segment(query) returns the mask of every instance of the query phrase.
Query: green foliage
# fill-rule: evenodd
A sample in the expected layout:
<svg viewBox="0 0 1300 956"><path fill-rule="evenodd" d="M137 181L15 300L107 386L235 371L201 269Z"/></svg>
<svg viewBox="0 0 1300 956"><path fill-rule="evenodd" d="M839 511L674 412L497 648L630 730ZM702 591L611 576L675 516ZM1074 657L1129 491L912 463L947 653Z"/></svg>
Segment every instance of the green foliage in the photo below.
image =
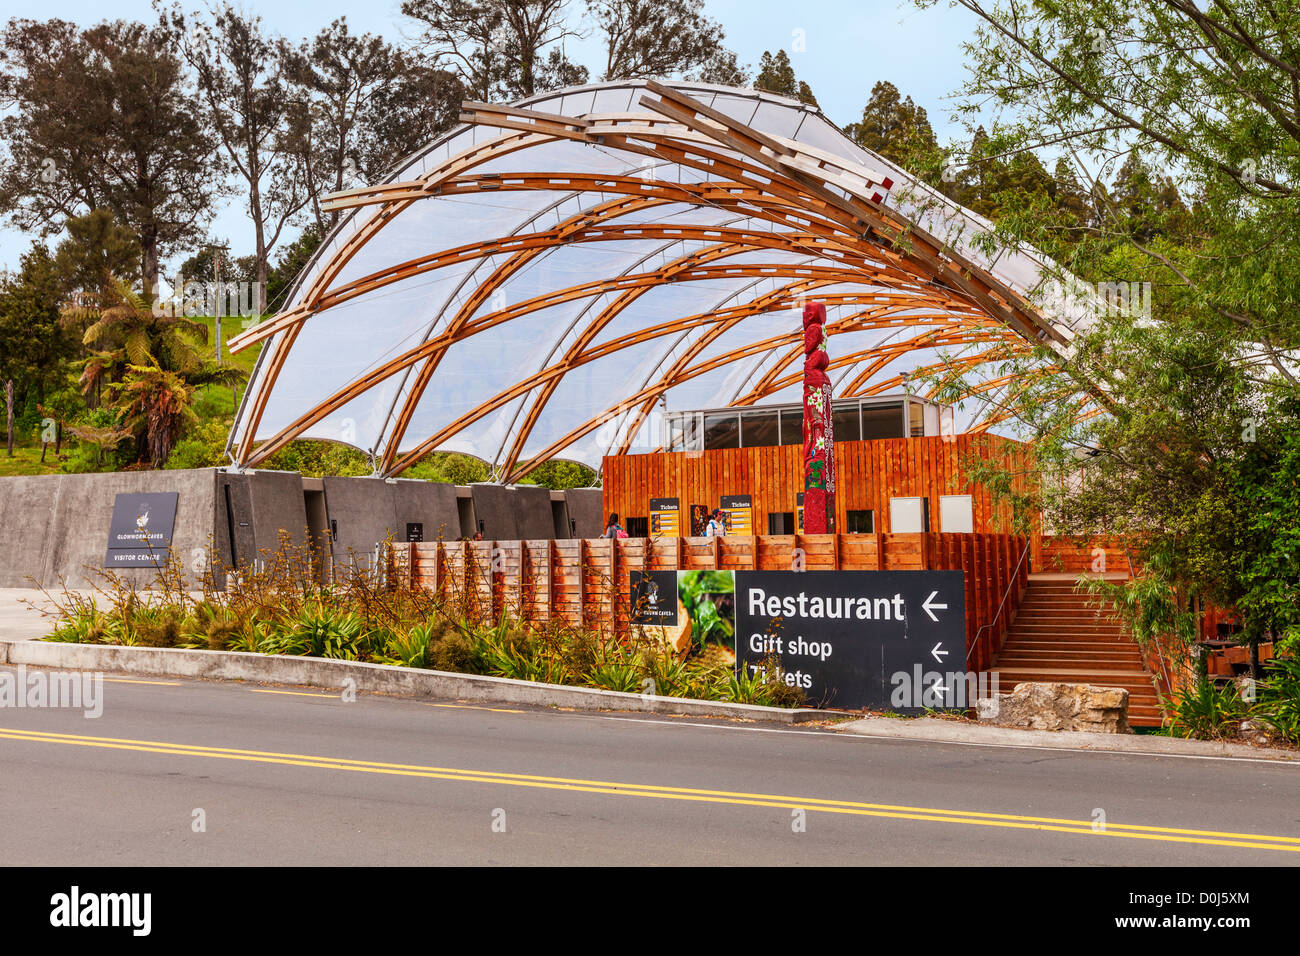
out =
<svg viewBox="0 0 1300 956"><path fill-rule="evenodd" d="M0 278L0 387L6 381L14 381L17 405L22 406L30 398L33 405L60 383L62 365L72 354L73 342L60 323L61 282L54 263L44 246L35 243L22 257L18 273Z"/></svg>
<svg viewBox="0 0 1300 956"><path fill-rule="evenodd" d="M580 463L560 460L551 460L540 464L521 480L522 483L535 484L555 490L592 487L598 483L596 473L589 467Z"/></svg>
<svg viewBox="0 0 1300 956"><path fill-rule="evenodd" d="M687 572L679 575L678 589L680 598L692 622L692 642L700 648L712 643L734 648L734 618L720 612L717 595L731 595L734 591L734 576L729 572L699 570Z"/></svg>
<svg viewBox="0 0 1300 956"><path fill-rule="evenodd" d="M361 642L363 631L363 621L353 614L322 606L307 606L302 609L295 618L287 622L281 631L274 632L268 652L348 660L361 660Z"/></svg>
<svg viewBox="0 0 1300 956"><path fill-rule="evenodd" d="M215 467L225 464L228 460L224 451L231 423L226 420L200 421L200 422L175 444L164 466L167 469L185 469Z"/></svg>
<svg viewBox="0 0 1300 956"><path fill-rule="evenodd" d="M728 695L726 699L733 702L769 706L797 707L804 703L804 696L801 690L786 682L784 672L777 657L771 655L762 665L743 668L739 672L728 676Z"/></svg>
<svg viewBox="0 0 1300 956"><path fill-rule="evenodd" d="M913 159L931 159L938 148L936 139L925 109L915 104L909 96L904 98L893 84L885 81L878 81L873 87L860 121L844 127L844 134L861 146L910 170Z"/></svg>
<svg viewBox="0 0 1300 956"><path fill-rule="evenodd" d="M807 82L798 80L788 55L784 49L779 49L775 55L765 50L760 58L759 71L753 83L755 89L764 90L816 107L818 103Z"/></svg>
<svg viewBox="0 0 1300 956"><path fill-rule="evenodd" d="M1257 685L1257 701L1251 715L1291 745L1300 745L1300 656L1292 655L1274 658L1265 668L1265 678Z"/></svg>
<svg viewBox="0 0 1300 956"><path fill-rule="evenodd" d="M352 447L334 442L314 440L298 440L290 443L267 459L263 466L269 469L296 471L307 477L319 477L327 475L362 476L371 474L373 470L364 453Z"/></svg>
<svg viewBox="0 0 1300 956"><path fill-rule="evenodd" d="M1180 689L1167 704L1171 719L1173 732L1179 736L1203 739L1217 739L1227 736L1235 736L1238 723L1248 715L1248 708L1232 683L1218 686L1209 681L1200 681L1193 685Z"/></svg>
<svg viewBox="0 0 1300 956"><path fill-rule="evenodd" d="M107 570L90 590L45 595L59 615L48 640L309 656L383 664L711 700L740 700L772 706L796 706L803 696L779 678L776 661L768 661L769 677L747 677L734 685L731 656L715 644L701 653L680 657L663 642L639 634L611 635L559 622L528 624L508 614L495 616L477 611L468 594L455 591L441 598L408 583L390 567L382 579L369 572L352 574L329 586L319 585L309 551L283 534L278 549L263 552L257 565L225 572L216 553L209 549L208 572L196 586L173 557L146 586ZM225 574L221 588L216 570ZM720 587L727 575L712 583Z"/></svg>
<svg viewBox="0 0 1300 956"><path fill-rule="evenodd" d="M404 473L406 477L464 485L477 482L489 481L492 475L487 464L481 460L467 455L443 452L435 452L420 460Z"/></svg>

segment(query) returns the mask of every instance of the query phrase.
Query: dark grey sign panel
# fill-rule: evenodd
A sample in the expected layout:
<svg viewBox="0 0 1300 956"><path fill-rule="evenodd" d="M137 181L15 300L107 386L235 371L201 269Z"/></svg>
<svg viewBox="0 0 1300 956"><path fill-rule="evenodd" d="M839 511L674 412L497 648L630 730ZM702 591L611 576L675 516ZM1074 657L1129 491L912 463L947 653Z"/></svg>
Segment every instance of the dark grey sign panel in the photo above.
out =
<svg viewBox="0 0 1300 956"><path fill-rule="evenodd" d="M678 625L677 571L631 571L630 578L631 621L636 624L674 626Z"/></svg>
<svg viewBox="0 0 1300 956"><path fill-rule="evenodd" d="M170 551L179 494L175 492L117 493L111 520L105 566L110 568L155 567L165 562Z"/></svg>
<svg viewBox="0 0 1300 956"><path fill-rule="evenodd" d="M960 571L736 571L736 669L764 667L769 659L776 658L787 682L802 689L809 704L913 713L932 707L954 706L953 694L935 690L925 696L925 688L941 687L954 692L956 682L944 676L965 668L964 574Z"/></svg>

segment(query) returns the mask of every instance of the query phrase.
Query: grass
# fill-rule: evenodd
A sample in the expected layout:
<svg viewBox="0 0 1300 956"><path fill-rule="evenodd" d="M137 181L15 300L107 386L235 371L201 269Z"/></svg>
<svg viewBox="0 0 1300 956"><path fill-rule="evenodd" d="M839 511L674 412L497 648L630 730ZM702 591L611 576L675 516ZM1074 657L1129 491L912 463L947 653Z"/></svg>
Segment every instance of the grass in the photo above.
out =
<svg viewBox="0 0 1300 956"><path fill-rule="evenodd" d="M227 386L211 385L199 388L195 393L194 408L201 422L233 418L236 408L236 397L232 397L232 390ZM222 346L220 359L222 364L233 365L243 371L246 377L250 376L261 349L260 342L236 354L229 353L228 345L229 339L243 330L243 317L234 316L222 318ZM208 335L206 344L201 353L210 358L215 357L216 321L215 317L196 317L195 321L205 325ZM240 385L235 391L237 398L242 398L245 385Z"/></svg>
<svg viewBox="0 0 1300 956"><path fill-rule="evenodd" d="M66 460L70 441L64 440L62 453L56 456L52 445L47 448L44 463L41 462L41 448L39 443L25 443L16 440L13 458L8 456L0 444L0 476L46 475L59 473L62 462Z"/></svg>

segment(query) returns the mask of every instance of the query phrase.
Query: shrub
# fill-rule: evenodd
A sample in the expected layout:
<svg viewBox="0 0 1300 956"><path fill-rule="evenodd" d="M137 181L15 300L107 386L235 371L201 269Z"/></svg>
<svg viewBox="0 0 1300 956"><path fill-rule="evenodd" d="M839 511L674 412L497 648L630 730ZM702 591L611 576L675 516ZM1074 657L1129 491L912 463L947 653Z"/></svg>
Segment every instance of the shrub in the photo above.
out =
<svg viewBox="0 0 1300 956"><path fill-rule="evenodd" d="M1192 686L1181 688L1166 705L1170 713L1173 733L1179 736L1212 739L1235 734L1239 722L1247 716L1248 708L1232 683L1217 688L1212 681L1203 680Z"/></svg>
<svg viewBox="0 0 1300 956"><path fill-rule="evenodd" d="M211 549L198 592L175 556L144 589L114 571L101 571L92 592L45 593L60 617L48 640L224 650L353 660L554 683L596 686L619 691L781 705L799 704L803 696L782 681L733 676L731 655L720 642L710 642L704 650L680 659L668 646L635 633L616 636L561 622L527 624L508 615L490 621L460 593L440 597L406 582L391 565L382 572L352 567L331 585L321 586L308 549L283 534L277 549L261 553L256 563L228 570ZM466 591L479 592L472 581Z"/></svg>

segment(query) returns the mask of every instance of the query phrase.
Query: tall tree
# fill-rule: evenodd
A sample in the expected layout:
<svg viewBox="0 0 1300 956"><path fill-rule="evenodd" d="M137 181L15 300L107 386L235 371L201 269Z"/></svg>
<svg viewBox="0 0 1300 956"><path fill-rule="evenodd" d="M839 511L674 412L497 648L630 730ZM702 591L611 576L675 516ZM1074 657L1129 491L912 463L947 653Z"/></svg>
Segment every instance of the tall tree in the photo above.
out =
<svg viewBox="0 0 1300 956"><path fill-rule="evenodd" d="M392 81L382 86L362 115L356 150L357 166L365 182L377 182L400 161L454 127L457 123L465 91L456 75L448 70L427 64L406 52L397 52L394 56Z"/></svg>
<svg viewBox="0 0 1300 956"><path fill-rule="evenodd" d="M586 0L588 12L604 40L606 59L602 80L606 81L634 78L670 77L704 67L725 52L722 46L724 34L720 24L703 14L703 0Z"/></svg>
<svg viewBox="0 0 1300 956"><path fill-rule="evenodd" d="M844 133L859 145L906 168L918 153L928 153L937 149L937 142L925 109L915 104L910 97L903 97L894 85L886 81L879 81L874 85L860 121L845 127Z"/></svg>
<svg viewBox="0 0 1300 956"><path fill-rule="evenodd" d="M4 277L0 285L0 386L6 389L8 454L12 455L14 439L14 410L43 401L65 376L73 344L60 323L61 280L54 259L43 245L35 243L22 257L19 272Z"/></svg>
<svg viewBox="0 0 1300 956"><path fill-rule="evenodd" d="M91 297L98 300L104 295L107 277L113 275L138 275L140 271L140 248L135 234L116 220L111 211L104 209L94 209L82 216L70 216L64 223L66 236L55 249L55 264L65 295Z"/></svg>
<svg viewBox="0 0 1300 956"><path fill-rule="evenodd" d="M808 84L797 79L794 69L784 49L779 49L775 55L765 50L760 59L759 71L754 81L754 87L799 101L808 105L817 106L817 101Z"/></svg>
<svg viewBox="0 0 1300 956"><path fill-rule="evenodd" d="M994 229L984 237L987 255L1027 242L1048 250L1054 238L1068 257L1044 265L1045 278L1063 278L1067 269L1092 283L1150 288L1143 310L1096 303L1097 313L1062 352L1000 370L1014 383L999 400L1003 412L1032 442L1044 482L1041 497L1047 520L1062 533L1114 532L1125 535L1139 572L1116 601L1132 613L1137 634L1195 636L1194 597L1237 608L1253 648L1269 631L1295 630L1294 597L1300 587L1283 516L1299 480L1293 435L1300 431L1300 231L1299 13L1296 5L1229 0L1064 0L1026 5L1014 0L955 0L978 18L979 28L966 48L970 70L963 106L991 123L997 134L983 152L1029 182L1041 180L1043 168L1015 167L1013 156L1057 154L1045 203L1038 189L1000 192ZM1060 205L1088 199L1085 228ZM959 384L947 398L971 394Z"/></svg>
<svg viewBox="0 0 1300 956"><path fill-rule="evenodd" d="M193 13L187 17L176 4L161 20L195 73L204 105L229 166L241 180L253 233L258 313L266 311L266 285L270 254L284 232L312 198L302 158L293 149L285 124L290 102L289 85L284 74L284 45L263 32L260 18L242 13L227 3L202 18Z"/></svg>
<svg viewBox="0 0 1300 956"><path fill-rule="evenodd" d="M288 104L288 142L309 187L310 200L317 227L323 232L337 221L337 213L324 215L320 208L321 195L355 185L362 177L363 138L367 130L367 117L405 69L405 60L393 46L374 34L352 34L344 18L339 18L294 50L283 43L281 53L292 88Z"/></svg>
<svg viewBox="0 0 1300 956"><path fill-rule="evenodd" d="M525 97L560 84L585 82L586 69L568 61L561 45L564 39L580 35L567 24L569 0L403 0L401 12L423 24L419 44L432 61L454 72L472 97L485 102L499 95L510 100Z"/></svg>
<svg viewBox="0 0 1300 956"><path fill-rule="evenodd" d="M215 145L170 33L160 28L116 20L84 30L69 22L13 19L0 37L0 96L9 109L0 124L4 147L0 159L0 209L20 228L51 234L65 217L104 207L135 233L142 253L141 278L148 289L156 283L161 259L201 232L201 225L221 192Z"/></svg>
<svg viewBox="0 0 1300 956"><path fill-rule="evenodd" d="M749 67L739 62L736 54L731 50L720 49L698 68L686 73L686 79L697 82L708 83L739 88L743 88L749 85L750 81Z"/></svg>

